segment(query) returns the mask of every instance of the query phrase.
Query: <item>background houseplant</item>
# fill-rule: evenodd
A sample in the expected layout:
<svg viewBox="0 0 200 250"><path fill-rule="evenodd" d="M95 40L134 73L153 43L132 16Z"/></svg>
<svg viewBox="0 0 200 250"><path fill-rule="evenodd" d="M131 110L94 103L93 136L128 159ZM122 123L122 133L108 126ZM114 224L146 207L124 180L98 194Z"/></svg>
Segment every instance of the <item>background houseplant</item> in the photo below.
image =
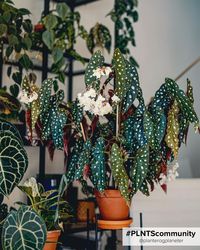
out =
<svg viewBox="0 0 200 250"><path fill-rule="evenodd" d="M4 249L19 249L29 247L29 249L35 249L42 250L45 242L46 236L46 227L43 221L37 213L31 207L24 205L20 206L19 210L14 209L8 210L8 207L4 204L1 204L1 222L0 225L2 233L1 234L1 243ZM13 190L19 183L23 177L28 165L28 160L26 152L23 147L22 139L17 129L10 123L4 120L0 119L0 161L1 165L0 182L0 187L1 203L3 202L4 195L8 197Z"/></svg>
<svg viewBox="0 0 200 250"><path fill-rule="evenodd" d="M104 67L104 59L100 52L96 52L92 57L86 69L85 77L86 91L79 94L76 100L69 105L62 102L63 96L59 90L55 95L51 96L51 89L54 81L50 79L43 83L39 97L41 130L53 144L56 148L64 148L67 155L67 173L63 176L60 188L61 194L72 180L79 180L87 191L87 177L91 180L95 189L102 193L109 187L117 188L124 199L123 206L130 203L132 197L138 190L147 195L153 190L156 183L160 185L166 192L166 178L175 178L177 166L176 161L180 145L185 142L188 128L190 123L194 123L195 129L198 130L198 119L193 107L193 97L191 84L188 82L186 95L173 80L167 78L147 106L145 104L137 72L134 66L124 58L118 48L114 54L111 67ZM48 119L49 111L54 109L55 120ZM111 184L113 176L115 182ZM127 207L126 214L123 218L127 217ZM56 125L59 129L55 130Z"/></svg>
<svg viewBox="0 0 200 250"><path fill-rule="evenodd" d="M62 227L62 223L67 221L71 217L72 217L71 213L71 209L66 201L62 200L58 200L59 195L57 190L53 190L45 191L43 185L37 182L35 178L32 177L26 181L22 186L19 186L19 189L27 195L29 201L31 206L43 220L46 226L47 230L47 238L46 243L44 247L45 250L52 250L56 249L57 244L60 234L60 230ZM56 212L59 220L55 221Z"/></svg>

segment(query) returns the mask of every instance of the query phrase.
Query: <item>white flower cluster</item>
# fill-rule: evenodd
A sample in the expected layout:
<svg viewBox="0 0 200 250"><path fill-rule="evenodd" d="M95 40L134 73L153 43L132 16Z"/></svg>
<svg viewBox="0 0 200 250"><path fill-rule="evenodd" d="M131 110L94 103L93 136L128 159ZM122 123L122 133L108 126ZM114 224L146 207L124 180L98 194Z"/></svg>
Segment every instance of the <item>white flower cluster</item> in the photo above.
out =
<svg viewBox="0 0 200 250"><path fill-rule="evenodd" d="M96 89L90 88L89 90L83 93L79 93L78 96L79 104L82 108L83 106L84 111L88 111L93 114L96 115L103 116L107 114L112 113L113 110L112 107L105 97L100 94L97 94L95 90ZM119 102L120 100L115 94L112 98L112 101L115 102Z"/></svg>
<svg viewBox="0 0 200 250"><path fill-rule="evenodd" d="M18 96L19 101L26 104L32 103L34 101L38 99L38 94L36 92L32 92L29 96L28 93L24 90L20 91L20 92Z"/></svg>
<svg viewBox="0 0 200 250"><path fill-rule="evenodd" d="M93 70L93 76L94 76L98 79L99 79L103 76L109 76L109 75L112 71L113 70L109 67L98 67L97 69Z"/></svg>
<svg viewBox="0 0 200 250"><path fill-rule="evenodd" d="M23 186L26 187L30 187L32 190L32 195L35 199L35 197L40 195L37 182L35 178L33 177L29 178L29 179L25 181Z"/></svg>
<svg viewBox="0 0 200 250"><path fill-rule="evenodd" d="M160 182L160 185L166 184L171 181L174 181L179 175L177 171L177 170L179 167L179 165L177 161L174 161L168 165L167 168L167 175L166 175L162 173L161 173L159 177L160 179L159 184Z"/></svg>

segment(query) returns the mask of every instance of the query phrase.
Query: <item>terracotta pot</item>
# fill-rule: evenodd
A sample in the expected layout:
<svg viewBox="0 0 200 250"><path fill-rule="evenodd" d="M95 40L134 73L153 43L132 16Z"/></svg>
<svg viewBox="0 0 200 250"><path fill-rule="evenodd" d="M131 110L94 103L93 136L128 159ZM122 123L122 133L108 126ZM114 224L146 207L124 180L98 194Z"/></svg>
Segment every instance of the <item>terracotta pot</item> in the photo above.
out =
<svg viewBox="0 0 200 250"><path fill-rule="evenodd" d="M35 32L39 32L44 30L44 25L39 23L34 26L34 30Z"/></svg>
<svg viewBox="0 0 200 250"><path fill-rule="evenodd" d="M87 210L89 210L89 220L92 221L94 220L95 216L95 202L93 201L84 200L80 200L78 201L77 212L77 217L78 221L85 222L87 221Z"/></svg>
<svg viewBox="0 0 200 250"><path fill-rule="evenodd" d="M58 239L61 233L61 231L60 230L57 230L53 231L49 231L47 232L47 236L46 243L43 249L44 250L56 250Z"/></svg>
<svg viewBox="0 0 200 250"><path fill-rule="evenodd" d="M121 195L119 190L105 190L103 194L98 192L99 191L95 191L95 194L98 206L100 211L101 219L106 220L116 221L125 220L129 218L129 208L124 199Z"/></svg>

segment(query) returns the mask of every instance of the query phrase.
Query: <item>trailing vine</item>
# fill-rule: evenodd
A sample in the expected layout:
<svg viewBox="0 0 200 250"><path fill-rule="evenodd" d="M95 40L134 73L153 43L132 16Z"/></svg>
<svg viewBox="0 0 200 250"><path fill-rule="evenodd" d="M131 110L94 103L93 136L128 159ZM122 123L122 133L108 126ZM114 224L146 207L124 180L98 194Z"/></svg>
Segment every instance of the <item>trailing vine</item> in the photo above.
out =
<svg viewBox="0 0 200 250"><path fill-rule="evenodd" d="M137 11L136 9L138 5L138 0L115 0L115 5L113 9L108 15L110 15L111 19L115 24L115 48L119 48L122 54L125 55L126 59L130 61L134 66L139 67L138 63L137 62L130 54L130 49L129 45L136 46L135 38L135 34L133 26L134 23L138 21L139 16Z"/></svg>

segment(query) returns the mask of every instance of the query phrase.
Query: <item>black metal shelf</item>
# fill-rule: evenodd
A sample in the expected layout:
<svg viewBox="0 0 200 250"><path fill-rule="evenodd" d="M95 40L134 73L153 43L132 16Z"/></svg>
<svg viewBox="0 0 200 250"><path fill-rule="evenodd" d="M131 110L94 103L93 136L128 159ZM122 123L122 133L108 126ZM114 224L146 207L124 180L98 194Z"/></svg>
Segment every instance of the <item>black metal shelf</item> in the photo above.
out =
<svg viewBox="0 0 200 250"><path fill-rule="evenodd" d="M68 79L68 83L67 85L68 91L68 95L67 97L68 101L72 101L73 91L73 77L75 76L79 76L84 75L85 71L84 69L74 71L74 62L76 59L66 53L64 55L67 60L68 58L69 65L67 70L65 73ZM47 78L49 73L53 73L49 67L48 66L49 57L50 51L45 47L36 47L38 48L33 48L33 51L40 51L42 54L42 65L35 65L34 64L33 69L37 71L41 71L42 75L42 82ZM43 11L44 15L48 14L50 9L50 2L54 1L55 2L66 2L69 6L72 12L77 7L96 2L101 0L44 0L44 9ZM39 162L39 175L40 179L44 178L45 174L45 147L42 145L40 145ZM2 85L3 66L4 64L16 66L20 68L20 66L18 62L8 61L5 62L3 59L3 48L0 48L0 88ZM87 64L88 61L89 63L89 58L83 58ZM110 64L105 63L106 67ZM3 43L2 45L1 47L3 47ZM6 41L3 42L6 43ZM27 142L26 145L28 145Z"/></svg>

